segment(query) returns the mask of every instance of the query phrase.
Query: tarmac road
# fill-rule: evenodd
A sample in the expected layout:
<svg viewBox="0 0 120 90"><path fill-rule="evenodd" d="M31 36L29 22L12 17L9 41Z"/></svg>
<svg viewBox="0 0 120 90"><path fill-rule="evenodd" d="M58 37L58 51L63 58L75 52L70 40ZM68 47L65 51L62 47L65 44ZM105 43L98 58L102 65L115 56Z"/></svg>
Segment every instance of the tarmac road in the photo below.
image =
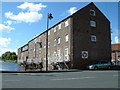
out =
<svg viewBox="0 0 120 90"><path fill-rule="evenodd" d="M118 88L118 80L119 74L118 76L118 71L108 71L104 70L106 71L88 71L72 72L63 72L47 73L2 73L2 88Z"/></svg>

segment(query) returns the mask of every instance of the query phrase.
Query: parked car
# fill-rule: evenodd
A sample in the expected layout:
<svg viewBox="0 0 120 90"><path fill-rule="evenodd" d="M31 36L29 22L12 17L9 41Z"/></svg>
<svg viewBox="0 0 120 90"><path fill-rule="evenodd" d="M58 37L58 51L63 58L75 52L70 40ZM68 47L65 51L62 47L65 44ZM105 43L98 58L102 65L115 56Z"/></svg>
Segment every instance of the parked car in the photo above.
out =
<svg viewBox="0 0 120 90"><path fill-rule="evenodd" d="M112 65L113 64L109 61L99 61L98 63L89 65L88 64L87 69L111 69Z"/></svg>

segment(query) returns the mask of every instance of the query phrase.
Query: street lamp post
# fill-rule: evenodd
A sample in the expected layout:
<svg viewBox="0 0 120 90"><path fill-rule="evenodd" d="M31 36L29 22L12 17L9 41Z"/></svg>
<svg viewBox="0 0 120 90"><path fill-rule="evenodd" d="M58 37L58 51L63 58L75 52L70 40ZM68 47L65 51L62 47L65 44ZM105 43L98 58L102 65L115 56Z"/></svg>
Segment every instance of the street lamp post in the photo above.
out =
<svg viewBox="0 0 120 90"><path fill-rule="evenodd" d="M48 34L49 22L49 18L51 20L53 18L51 13L48 13L47 20L47 25L46 38L46 71L48 71Z"/></svg>

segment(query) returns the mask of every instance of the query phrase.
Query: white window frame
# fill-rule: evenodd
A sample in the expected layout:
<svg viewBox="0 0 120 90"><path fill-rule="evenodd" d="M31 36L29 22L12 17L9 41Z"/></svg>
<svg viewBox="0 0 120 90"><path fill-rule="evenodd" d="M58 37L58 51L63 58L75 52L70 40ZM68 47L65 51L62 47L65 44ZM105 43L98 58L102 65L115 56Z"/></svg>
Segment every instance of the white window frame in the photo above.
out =
<svg viewBox="0 0 120 90"><path fill-rule="evenodd" d="M69 57L68 52L68 48L65 48L64 51L64 58L68 60L68 55Z"/></svg>
<svg viewBox="0 0 120 90"><path fill-rule="evenodd" d="M50 46L50 42L48 42L48 49Z"/></svg>
<svg viewBox="0 0 120 90"><path fill-rule="evenodd" d="M54 32L56 32L56 27L53 28Z"/></svg>
<svg viewBox="0 0 120 90"><path fill-rule="evenodd" d="M92 42L96 42L97 40L95 35L91 35L91 40Z"/></svg>
<svg viewBox="0 0 120 90"><path fill-rule="evenodd" d="M61 56L59 55L61 55L60 50L60 49L57 50L58 58L59 60Z"/></svg>
<svg viewBox="0 0 120 90"><path fill-rule="evenodd" d="M44 48L46 48L46 45L44 45Z"/></svg>
<svg viewBox="0 0 120 90"><path fill-rule="evenodd" d="M91 9L90 10L90 14L91 16L95 16L96 14L95 10ZM91 12L94 12L92 15Z"/></svg>
<svg viewBox="0 0 120 90"><path fill-rule="evenodd" d="M35 52L36 49L34 47L33 51Z"/></svg>
<svg viewBox="0 0 120 90"><path fill-rule="evenodd" d="M48 32L48 35L50 35L50 29Z"/></svg>
<svg viewBox="0 0 120 90"><path fill-rule="evenodd" d="M38 38L36 38L35 40L34 38L34 43L37 43L38 42Z"/></svg>
<svg viewBox="0 0 120 90"><path fill-rule="evenodd" d="M68 20L66 20L65 22L65 26L66 28L69 24Z"/></svg>
<svg viewBox="0 0 120 90"><path fill-rule="evenodd" d="M56 43L60 44L60 36L57 41L59 41Z"/></svg>
<svg viewBox="0 0 120 90"><path fill-rule="evenodd" d="M58 30L60 30L62 25L63 24L59 24L58 26Z"/></svg>
<svg viewBox="0 0 120 90"><path fill-rule="evenodd" d="M65 42L68 42L69 38L68 34L66 34L65 37Z"/></svg>
<svg viewBox="0 0 120 90"><path fill-rule="evenodd" d="M54 39L54 46L56 46L57 41L58 40Z"/></svg>
<svg viewBox="0 0 120 90"><path fill-rule="evenodd" d="M96 22L94 21L90 21L90 26L92 27L96 27Z"/></svg>

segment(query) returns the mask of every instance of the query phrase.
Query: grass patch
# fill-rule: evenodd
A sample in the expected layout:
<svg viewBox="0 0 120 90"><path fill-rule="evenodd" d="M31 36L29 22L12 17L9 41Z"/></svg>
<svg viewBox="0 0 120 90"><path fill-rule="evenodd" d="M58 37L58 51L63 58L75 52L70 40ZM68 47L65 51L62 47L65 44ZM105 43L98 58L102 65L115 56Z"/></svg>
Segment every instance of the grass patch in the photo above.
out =
<svg viewBox="0 0 120 90"><path fill-rule="evenodd" d="M5 60L3 61L15 63L15 60Z"/></svg>

